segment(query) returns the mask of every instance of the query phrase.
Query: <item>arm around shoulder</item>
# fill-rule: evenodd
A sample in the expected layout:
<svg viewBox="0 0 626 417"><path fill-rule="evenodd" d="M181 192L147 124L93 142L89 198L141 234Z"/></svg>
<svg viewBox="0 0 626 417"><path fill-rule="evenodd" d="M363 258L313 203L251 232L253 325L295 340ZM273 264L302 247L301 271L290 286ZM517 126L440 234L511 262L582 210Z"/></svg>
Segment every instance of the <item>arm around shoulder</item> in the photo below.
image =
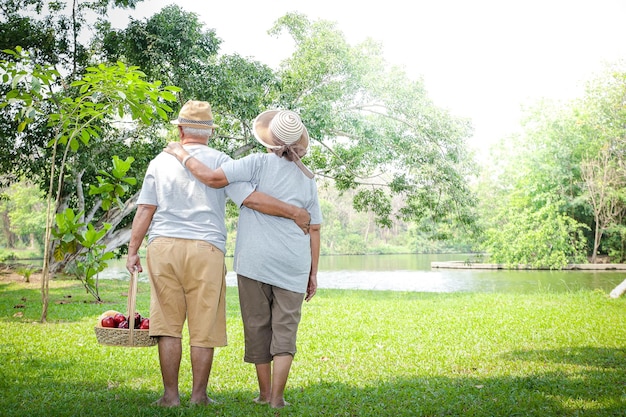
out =
<svg viewBox="0 0 626 417"><path fill-rule="evenodd" d="M164 150L166 152L176 157L182 165L194 175L199 181L208 186L214 188L221 188L229 184L229 183L222 169L213 170L191 155L187 151L179 142L170 142Z"/></svg>

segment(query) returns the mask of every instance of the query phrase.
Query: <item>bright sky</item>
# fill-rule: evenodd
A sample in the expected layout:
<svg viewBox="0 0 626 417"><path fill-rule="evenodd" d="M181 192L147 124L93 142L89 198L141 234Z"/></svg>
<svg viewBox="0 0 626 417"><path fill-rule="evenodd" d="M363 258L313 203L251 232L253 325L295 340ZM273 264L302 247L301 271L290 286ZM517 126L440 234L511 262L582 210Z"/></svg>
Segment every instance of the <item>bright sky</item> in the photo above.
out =
<svg viewBox="0 0 626 417"><path fill-rule="evenodd" d="M626 15L626 0L442 0L388 0L380 2L369 2L350 0L275 0L263 2L250 0L233 0L223 1L179 0L175 2L186 11L197 13L208 29L212 27L223 41L221 53L234 53L253 58L274 67L291 53L292 47L286 35L279 39L267 35L267 31L278 18L289 12L298 11L315 20L321 19L334 21L350 43L355 44L369 37L382 43L387 62L403 66L411 78L422 77L430 96L438 106L449 109L454 115L470 118L476 131L469 145L479 149L518 129L521 105L534 103L541 98L568 100L580 94L585 81L601 70L605 63L626 58L626 45L623 20ZM144 0L131 15L137 20L151 16L173 1L163 0ZM111 19L125 23L128 10Z"/></svg>

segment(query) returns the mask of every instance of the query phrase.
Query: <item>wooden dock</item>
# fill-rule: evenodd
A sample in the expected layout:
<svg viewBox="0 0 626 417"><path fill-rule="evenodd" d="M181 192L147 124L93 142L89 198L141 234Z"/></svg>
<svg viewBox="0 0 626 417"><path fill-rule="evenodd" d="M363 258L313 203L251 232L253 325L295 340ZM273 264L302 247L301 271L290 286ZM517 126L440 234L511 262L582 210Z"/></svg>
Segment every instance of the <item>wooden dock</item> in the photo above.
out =
<svg viewBox="0 0 626 417"><path fill-rule="evenodd" d="M443 262L431 262L431 268L438 269L466 269L489 270L505 270L514 269L518 270L549 269L547 268L535 268L525 265L520 265L516 268L510 268L503 264L476 263L465 261L445 261ZM566 266L561 270L595 270L599 271L622 270L626 271L626 264L621 264L600 263L596 264L571 264Z"/></svg>

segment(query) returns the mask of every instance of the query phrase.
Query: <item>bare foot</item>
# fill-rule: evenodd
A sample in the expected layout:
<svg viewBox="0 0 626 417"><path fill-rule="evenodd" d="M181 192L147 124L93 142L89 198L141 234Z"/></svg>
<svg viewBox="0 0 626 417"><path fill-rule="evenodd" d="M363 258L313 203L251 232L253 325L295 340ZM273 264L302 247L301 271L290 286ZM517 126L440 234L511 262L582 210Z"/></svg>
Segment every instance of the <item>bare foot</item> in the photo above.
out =
<svg viewBox="0 0 626 417"><path fill-rule="evenodd" d="M195 405L200 406L204 406L212 404L216 404L217 402L207 396L205 396L205 397L198 400L192 399L190 399L190 405L195 406Z"/></svg>
<svg viewBox="0 0 626 417"><path fill-rule="evenodd" d="M166 399L165 397L162 397L151 404L156 406L163 407L175 407L180 405L180 401L179 398L173 399Z"/></svg>
<svg viewBox="0 0 626 417"><path fill-rule="evenodd" d="M281 400L275 404L270 404L271 408L272 408L278 409L283 408L291 405L287 402L283 400Z"/></svg>
<svg viewBox="0 0 626 417"><path fill-rule="evenodd" d="M269 400L263 398L259 396L260 397L258 397L254 399L253 400L254 403L263 405L268 404L269 404Z"/></svg>

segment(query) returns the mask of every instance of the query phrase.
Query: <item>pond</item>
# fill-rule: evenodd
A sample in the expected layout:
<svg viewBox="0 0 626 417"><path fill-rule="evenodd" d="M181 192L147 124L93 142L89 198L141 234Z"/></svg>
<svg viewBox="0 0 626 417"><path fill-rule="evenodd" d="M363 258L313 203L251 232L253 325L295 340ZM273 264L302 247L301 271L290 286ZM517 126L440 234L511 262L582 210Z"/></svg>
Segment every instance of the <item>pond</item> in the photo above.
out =
<svg viewBox="0 0 626 417"><path fill-rule="evenodd" d="M543 291L558 292L576 291L580 289L610 291L626 278L626 271L601 271L491 270L451 269L431 269L431 262L454 261L462 261L472 258L469 254L403 254L401 255L358 255L324 256L320 258L318 277L318 288L381 290L430 292L510 292L523 293ZM125 259L111 262L109 267L100 274L100 278L126 279L129 275L125 268ZM236 287L236 277L232 269L232 257L227 259L227 285ZM140 275L140 280L148 279L145 272Z"/></svg>

